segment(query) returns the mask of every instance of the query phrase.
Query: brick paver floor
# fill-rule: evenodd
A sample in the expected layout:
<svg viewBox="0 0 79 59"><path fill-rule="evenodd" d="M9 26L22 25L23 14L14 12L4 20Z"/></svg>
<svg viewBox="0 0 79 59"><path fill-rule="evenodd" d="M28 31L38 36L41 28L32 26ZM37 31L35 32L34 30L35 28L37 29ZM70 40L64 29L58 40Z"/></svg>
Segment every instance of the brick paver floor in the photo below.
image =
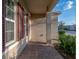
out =
<svg viewBox="0 0 79 59"><path fill-rule="evenodd" d="M54 47L49 46L45 44L37 43L29 43L24 49L20 55L19 55L17 59L63 59L61 55L56 51Z"/></svg>

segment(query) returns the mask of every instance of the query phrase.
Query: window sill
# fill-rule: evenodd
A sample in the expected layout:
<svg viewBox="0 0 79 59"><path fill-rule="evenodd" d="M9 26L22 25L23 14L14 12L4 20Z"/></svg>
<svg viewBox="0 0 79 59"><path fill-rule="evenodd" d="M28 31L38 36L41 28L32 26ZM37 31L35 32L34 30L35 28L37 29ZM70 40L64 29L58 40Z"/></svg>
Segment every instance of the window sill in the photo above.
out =
<svg viewBox="0 0 79 59"><path fill-rule="evenodd" d="M16 22L14 20L6 17L5 19L8 21L12 22Z"/></svg>
<svg viewBox="0 0 79 59"><path fill-rule="evenodd" d="M5 45L5 48L7 48L12 45L17 41L13 40L9 42L8 41Z"/></svg>

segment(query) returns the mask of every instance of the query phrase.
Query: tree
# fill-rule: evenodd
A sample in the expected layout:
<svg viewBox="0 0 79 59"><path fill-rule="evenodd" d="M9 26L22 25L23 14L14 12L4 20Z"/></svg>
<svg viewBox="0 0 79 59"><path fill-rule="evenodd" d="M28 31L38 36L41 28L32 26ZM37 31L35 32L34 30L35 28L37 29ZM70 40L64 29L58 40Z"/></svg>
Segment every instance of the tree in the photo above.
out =
<svg viewBox="0 0 79 59"><path fill-rule="evenodd" d="M65 28L65 23L61 21L58 23L58 30L64 30Z"/></svg>

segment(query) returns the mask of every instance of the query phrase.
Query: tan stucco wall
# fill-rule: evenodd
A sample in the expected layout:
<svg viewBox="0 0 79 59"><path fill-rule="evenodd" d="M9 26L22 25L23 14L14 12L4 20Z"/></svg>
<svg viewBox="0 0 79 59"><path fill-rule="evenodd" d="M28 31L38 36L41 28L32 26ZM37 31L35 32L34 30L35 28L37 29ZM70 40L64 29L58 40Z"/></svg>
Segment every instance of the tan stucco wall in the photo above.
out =
<svg viewBox="0 0 79 59"><path fill-rule="evenodd" d="M32 31L31 29L31 39L34 41L46 42L45 38L46 40L46 24L39 24L35 26L33 26L31 27ZM38 27L38 28L37 29L37 27Z"/></svg>
<svg viewBox="0 0 79 59"><path fill-rule="evenodd" d="M41 42L46 42L46 24L44 23L46 19L44 18L38 18L40 19L35 19L31 21L30 28L30 40L36 42L34 41ZM43 20L42 22L40 21Z"/></svg>
<svg viewBox="0 0 79 59"><path fill-rule="evenodd" d="M38 18L40 19L35 19L31 20L30 27L30 40L33 41L37 41L40 42L38 41L43 42L47 42L46 37L46 18ZM50 18L51 20L51 39L58 39L58 20L57 16L54 16Z"/></svg>

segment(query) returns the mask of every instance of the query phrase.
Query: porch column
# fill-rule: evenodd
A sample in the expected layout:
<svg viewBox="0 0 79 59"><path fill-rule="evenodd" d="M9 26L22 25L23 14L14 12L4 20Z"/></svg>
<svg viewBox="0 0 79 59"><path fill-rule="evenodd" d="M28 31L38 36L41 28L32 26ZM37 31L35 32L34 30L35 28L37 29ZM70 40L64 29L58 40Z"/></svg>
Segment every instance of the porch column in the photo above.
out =
<svg viewBox="0 0 79 59"><path fill-rule="evenodd" d="M60 15L60 12L48 12L46 18L47 16L46 21L46 37L48 44L52 44L52 40L55 39L53 40L58 39L58 15ZM55 43L54 41L53 43Z"/></svg>
<svg viewBox="0 0 79 59"><path fill-rule="evenodd" d="M28 35L28 39L30 42L30 33L31 35L30 30L30 26L31 22L30 17L31 19L31 15L32 14L28 13L28 19L27 17L28 22L28 26L27 24L28 30L27 28L28 32L27 30L28 34L26 35Z"/></svg>
<svg viewBox="0 0 79 59"><path fill-rule="evenodd" d="M51 44L51 15L48 11L46 18L46 39L48 44Z"/></svg>

